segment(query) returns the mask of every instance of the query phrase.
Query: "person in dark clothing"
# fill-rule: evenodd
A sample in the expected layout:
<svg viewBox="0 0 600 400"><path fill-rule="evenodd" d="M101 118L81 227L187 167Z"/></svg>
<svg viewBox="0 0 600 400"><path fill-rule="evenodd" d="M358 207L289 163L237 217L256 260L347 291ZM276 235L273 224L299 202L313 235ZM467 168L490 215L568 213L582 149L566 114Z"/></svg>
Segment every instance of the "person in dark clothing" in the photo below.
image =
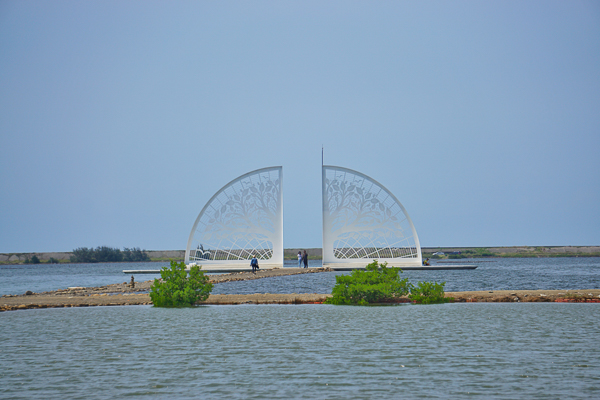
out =
<svg viewBox="0 0 600 400"><path fill-rule="evenodd" d="M256 257L257 256L253 256L252 260L251 261L252 272L255 273L259 268L258 261Z"/></svg>
<svg viewBox="0 0 600 400"><path fill-rule="evenodd" d="M302 261L303 259L304 268L308 268L308 256L306 250L304 250L303 252Z"/></svg>

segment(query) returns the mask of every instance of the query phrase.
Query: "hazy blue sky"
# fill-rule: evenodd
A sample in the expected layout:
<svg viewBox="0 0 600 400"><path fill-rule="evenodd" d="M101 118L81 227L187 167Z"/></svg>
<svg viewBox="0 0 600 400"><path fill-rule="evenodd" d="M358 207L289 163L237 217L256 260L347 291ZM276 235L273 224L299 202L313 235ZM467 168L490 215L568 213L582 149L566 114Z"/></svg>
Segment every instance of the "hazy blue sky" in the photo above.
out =
<svg viewBox="0 0 600 400"><path fill-rule="evenodd" d="M147 249L184 249L195 218L212 195L233 178L258 168L282 164L284 173L284 247L320 247L322 238L321 193L321 145L325 147L325 163L355 169L377 179L400 199L414 223L423 246L600 245L600 2L594 1L151 1L0 1L0 252L67 251L83 246L141 247Z"/></svg>

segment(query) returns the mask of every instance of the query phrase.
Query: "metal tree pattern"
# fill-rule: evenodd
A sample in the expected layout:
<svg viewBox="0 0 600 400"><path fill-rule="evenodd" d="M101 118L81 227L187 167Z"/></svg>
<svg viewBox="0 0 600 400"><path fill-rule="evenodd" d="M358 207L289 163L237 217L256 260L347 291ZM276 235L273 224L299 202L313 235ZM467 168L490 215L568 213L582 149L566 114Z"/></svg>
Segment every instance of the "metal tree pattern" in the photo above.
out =
<svg viewBox="0 0 600 400"><path fill-rule="evenodd" d="M239 177L227 184L212 197L200 213L192 229L186 251L186 263L193 262L219 261L223 262L246 261L256 255L259 260L268 260L272 259L283 264L282 219L282 167L271 167L254 171Z"/></svg>
<svg viewBox="0 0 600 400"><path fill-rule="evenodd" d="M323 237L323 263L338 262L342 260L371 259L403 261L421 265L421 253L416 231L405 209L392 193L376 181L364 174L341 167L323 166L323 222L324 226Z"/></svg>

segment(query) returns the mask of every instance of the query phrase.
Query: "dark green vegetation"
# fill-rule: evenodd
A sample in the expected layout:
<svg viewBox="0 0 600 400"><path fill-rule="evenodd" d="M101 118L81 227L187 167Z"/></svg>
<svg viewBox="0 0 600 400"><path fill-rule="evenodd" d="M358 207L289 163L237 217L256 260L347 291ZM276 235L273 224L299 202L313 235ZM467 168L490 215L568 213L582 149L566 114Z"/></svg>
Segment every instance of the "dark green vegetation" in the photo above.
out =
<svg viewBox="0 0 600 400"><path fill-rule="evenodd" d="M453 298L446 298L444 292L445 282L441 283L433 282L420 282L415 286L411 286L411 290L409 296L408 296L412 301L423 304L429 304L450 302L453 301Z"/></svg>
<svg viewBox="0 0 600 400"><path fill-rule="evenodd" d="M375 260L367 265L365 270L355 270L349 275L342 275L336 276L336 284L332 291L332 297L327 299L325 303L337 305L363 305L399 302L400 298L407 295L412 301L424 304L443 303L453 300L444 298L444 288L445 282L440 284L435 282L419 282L416 287L406 279L400 279L401 268L388 268L385 262L381 265Z"/></svg>
<svg viewBox="0 0 600 400"><path fill-rule="evenodd" d="M39 264L40 262L39 257L38 259L37 255L34 255L30 258L26 258L26 261L25 259L24 264Z"/></svg>
<svg viewBox="0 0 600 400"><path fill-rule="evenodd" d="M115 262L150 261L149 257L145 250L141 250L138 248L131 248L133 249L126 248L122 251L117 248L112 248L104 246L100 246L95 249L83 247L73 250L73 254L70 258L70 262L81 263Z"/></svg>
<svg viewBox="0 0 600 400"><path fill-rule="evenodd" d="M193 266L188 273L184 262L178 262L171 260L170 264L170 268L164 266L161 270L161 279L155 279L149 295L155 307L181 307L192 306L199 302L206 300L212 291L213 285L200 269L198 266Z"/></svg>
<svg viewBox="0 0 600 400"><path fill-rule="evenodd" d="M376 260L367 265L365 270L356 270L352 271L351 275L340 275L336 276L336 284L332 291L333 297L327 299L326 303L338 305L365 305L375 303L391 302L400 297L405 295L409 292L410 286L408 279L400 279L401 270L398 268L387 268L387 262L380 265Z"/></svg>

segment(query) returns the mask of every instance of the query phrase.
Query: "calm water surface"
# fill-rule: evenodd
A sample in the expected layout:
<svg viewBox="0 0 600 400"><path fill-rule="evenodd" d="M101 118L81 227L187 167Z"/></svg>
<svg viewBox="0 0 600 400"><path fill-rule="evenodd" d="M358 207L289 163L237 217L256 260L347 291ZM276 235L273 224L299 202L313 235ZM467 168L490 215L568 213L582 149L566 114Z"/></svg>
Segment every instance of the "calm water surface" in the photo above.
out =
<svg viewBox="0 0 600 400"><path fill-rule="evenodd" d="M417 398L546 399L600 399L600 349L598 345L600 308L597 304L499 304L469 303L424 306L412 305L381 307L340 307L324 305L236 306L205 306L189 309L158 309L147 306L77 308L16 311L1 313L0 360L0 399L52 399L75 398L109 399L121 397L185 399L208 398L256 399L260 398L375 399Z"/></svg>
<svg viewBox="0 0 600 400"><path fill-rule="evenodd" d="M148 306L73 308L0 312L0 399L51 398L84 398L105 399L121 397L184 399L199 398L312 398L323 399L458 398L527 399L600 398L600 304L493 304L471 303L424 306L408 305L382 307L338 307L325 305L235 306L205 306L188 309L157 309ZM555 289L600 288L600 258L563 258L559 259L500 259L480 264L477 270L457 271L403 272L412 282L426 280L447 281L446 290ZM0 294L38 292L74 286L98 286L126 281L123 269L158 269L168 263L137 263L18 266L0 266ZM334 286L336 273L320 273L217 284L212 293L329 293ZM156 276L138 275L136 281L147 280Z"/></svg>

